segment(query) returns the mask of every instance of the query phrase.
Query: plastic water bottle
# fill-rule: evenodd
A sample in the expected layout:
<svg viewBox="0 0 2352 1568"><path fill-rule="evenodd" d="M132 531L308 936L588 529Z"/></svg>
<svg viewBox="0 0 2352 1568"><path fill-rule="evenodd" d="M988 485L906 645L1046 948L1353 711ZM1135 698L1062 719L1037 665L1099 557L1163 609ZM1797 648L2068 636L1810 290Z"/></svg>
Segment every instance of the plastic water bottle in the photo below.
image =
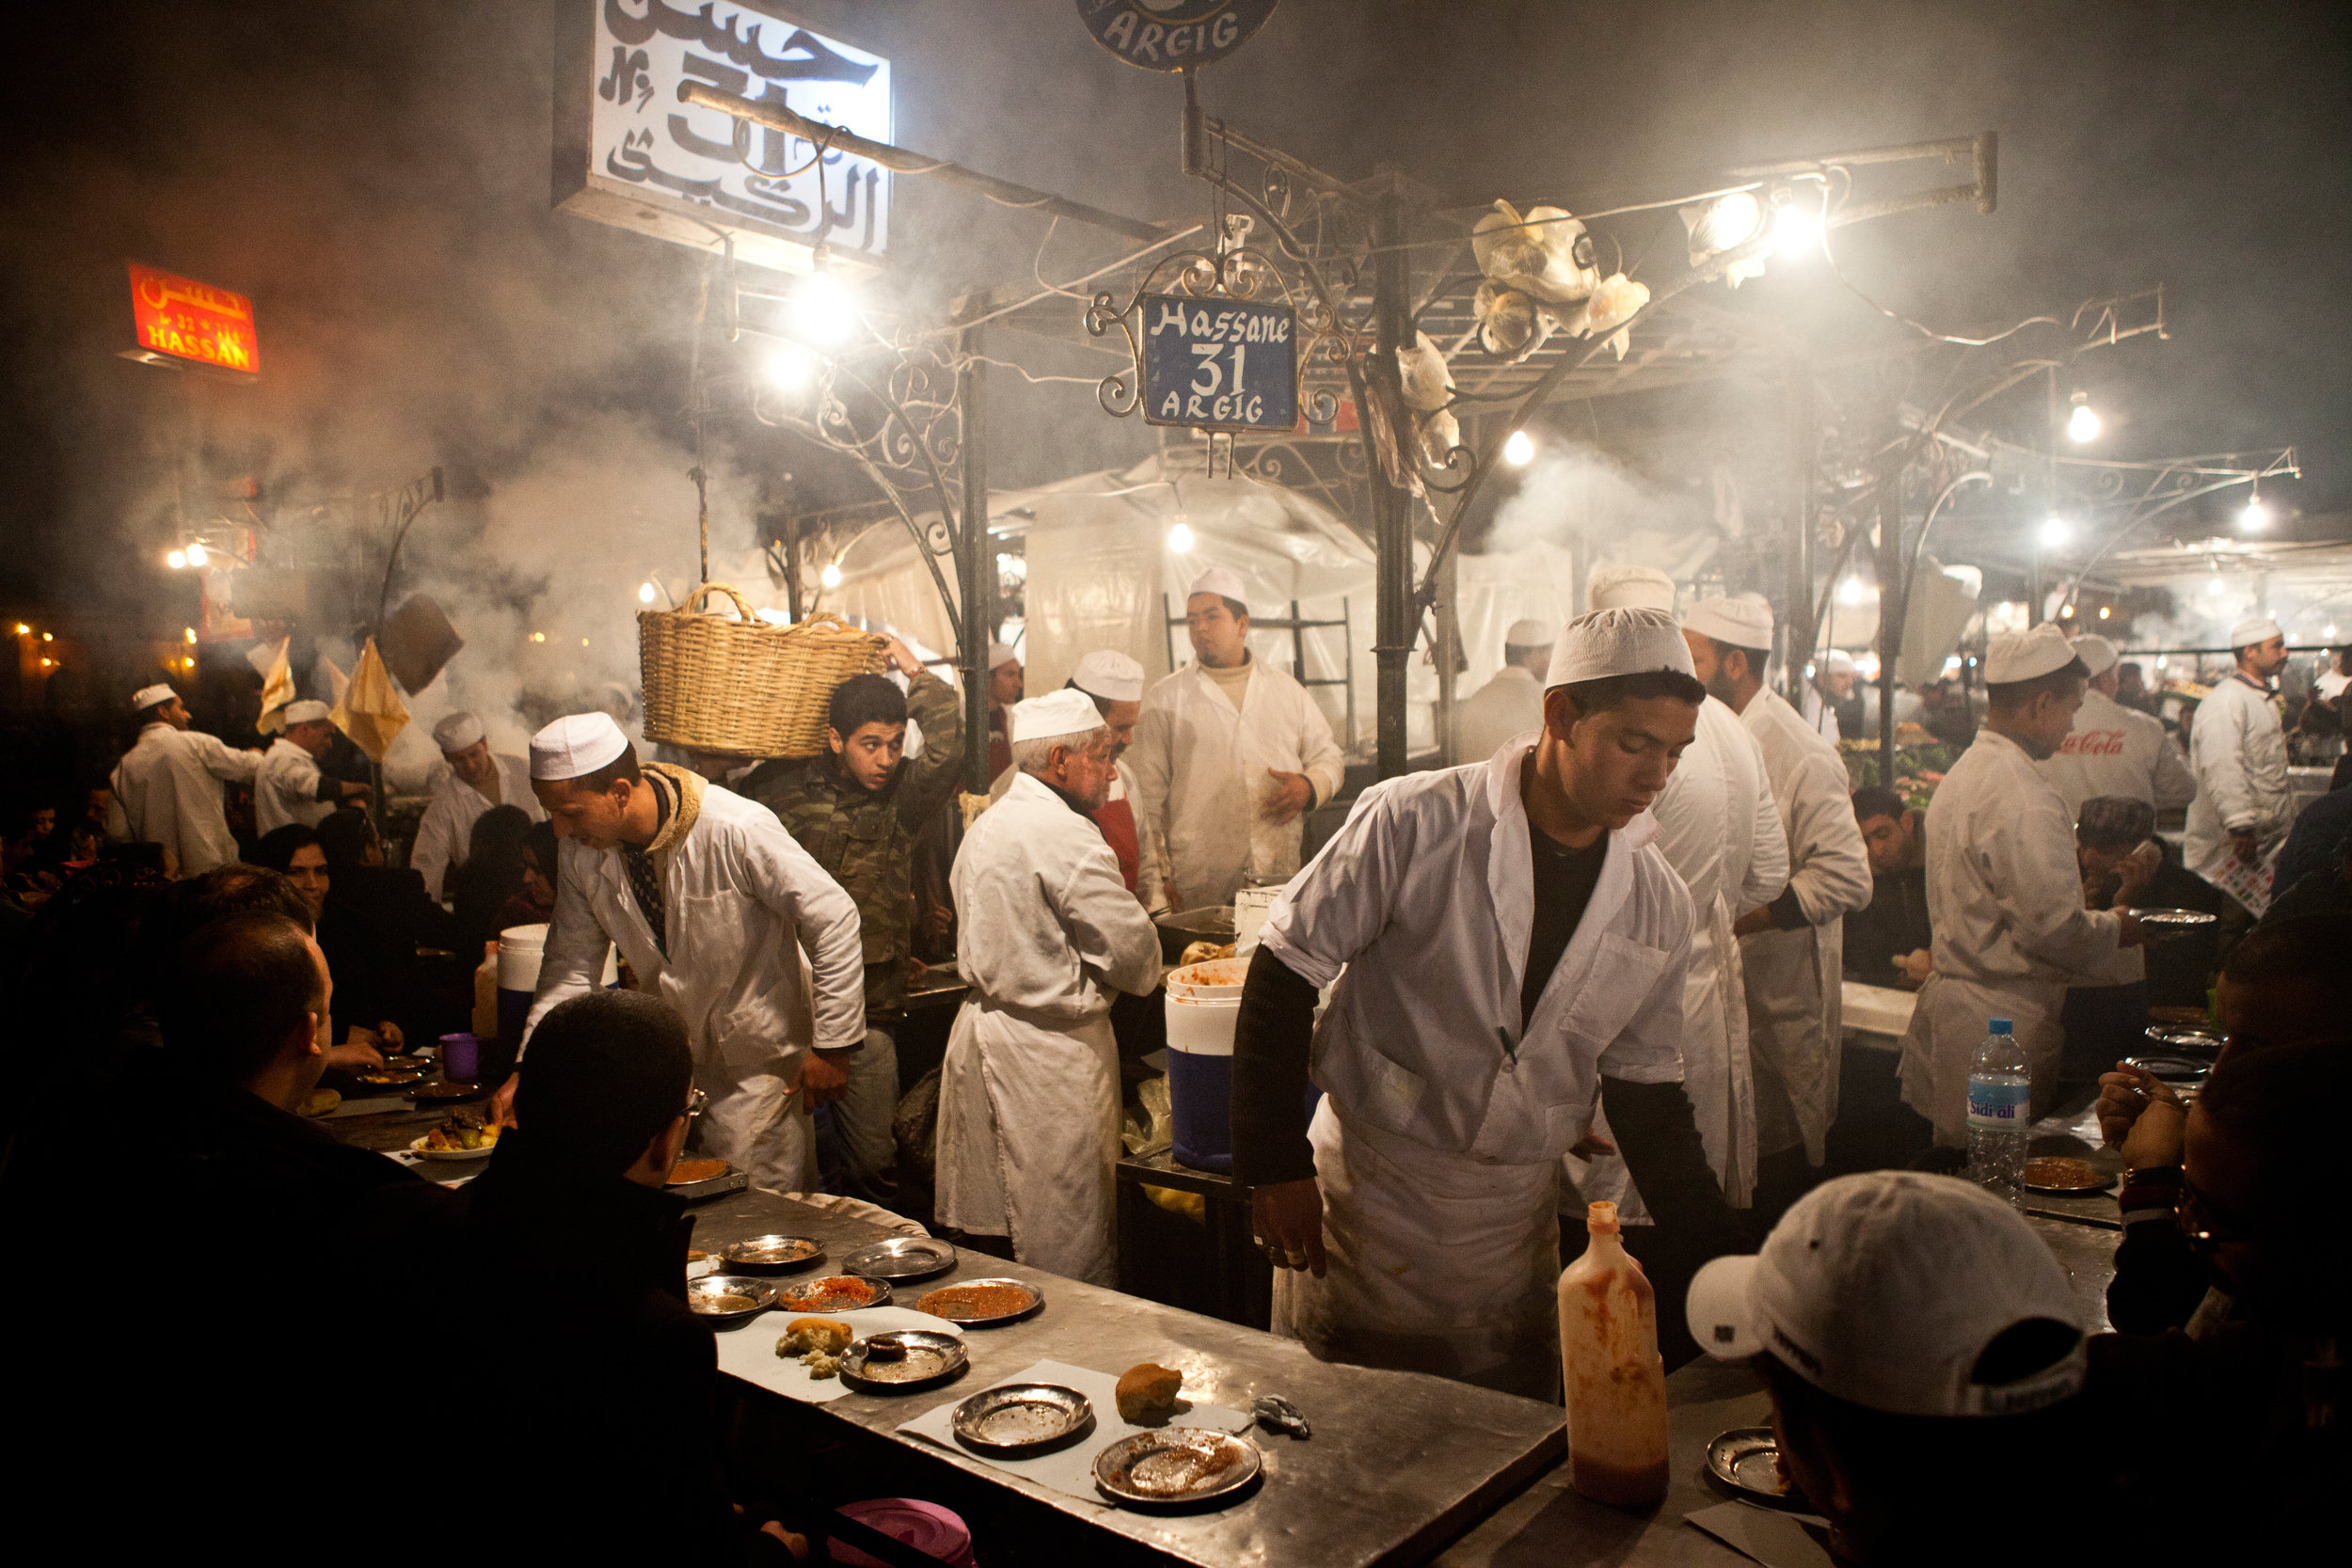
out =
<svg viewBox="0 0 2352 1568"><path fill-rule="evenodd" d="M2014 1205L2018 1202L2030 1123L2030 1091L2028 1068L2009 1019L1990 1019L1989 1031L1971 1066L1967 1090L1967 1177Z"/></svg>

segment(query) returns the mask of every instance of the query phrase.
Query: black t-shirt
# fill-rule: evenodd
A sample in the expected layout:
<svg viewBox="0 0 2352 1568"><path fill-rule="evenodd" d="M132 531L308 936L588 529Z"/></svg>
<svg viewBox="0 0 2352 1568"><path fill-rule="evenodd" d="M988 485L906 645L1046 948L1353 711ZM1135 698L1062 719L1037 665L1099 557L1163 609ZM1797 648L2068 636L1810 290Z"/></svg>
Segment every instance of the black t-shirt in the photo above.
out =
<svg viewBox="0 0 2352 1568"><path fill-rule="evenodd" d="M1610 834L1600 832L1587 847L1574 848L1557 843L1530 823L1530 832L1534 877L1534 912L1521 993L1522 1031L1526 1028L1544 990L1584 913L1606 857Z"/></svg>

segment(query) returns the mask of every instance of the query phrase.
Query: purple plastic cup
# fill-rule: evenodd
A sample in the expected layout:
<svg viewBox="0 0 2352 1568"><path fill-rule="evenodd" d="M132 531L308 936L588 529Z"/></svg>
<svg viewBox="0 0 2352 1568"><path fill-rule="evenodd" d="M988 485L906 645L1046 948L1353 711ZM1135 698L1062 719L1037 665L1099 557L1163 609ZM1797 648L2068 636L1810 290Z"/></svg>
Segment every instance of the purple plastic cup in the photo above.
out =
<svg viewBox="0 0 2352 1568"><path fill-rule="evenodd" d="M444 1078L454 1081L470 1081L477 1077L480 1065L480 1043L476 1036L470 1033L457 1033L439 1036L440 1058Z"/></svg>

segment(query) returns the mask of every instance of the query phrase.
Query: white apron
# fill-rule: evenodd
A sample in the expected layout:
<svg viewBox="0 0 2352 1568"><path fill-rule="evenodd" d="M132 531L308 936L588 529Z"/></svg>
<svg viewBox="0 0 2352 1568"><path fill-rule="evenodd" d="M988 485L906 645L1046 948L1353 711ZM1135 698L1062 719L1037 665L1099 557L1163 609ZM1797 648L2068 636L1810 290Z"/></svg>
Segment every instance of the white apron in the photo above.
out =
<svg viewBox="0 0 2352 1568"><path fill-rule="evenodd" d="M1534 1399L1556 1401L1559 1389L1556 1288L1560 1272L1557 1214L1560 1165L1555 1159L1531 1164L1481 1163L1340 1117L1335 1100L1326 1095L1309 1130L1323 1202L1327 1275L1277 1270L1274 1282L1272 1330L1300 1340L1318 1360L1414 1370Z"/></svg>
<svg viewBox="0 0 2352 1568"><path fill-rule="evenodd" d="M959 1230L1009 1237L1021 1262L1100 1286L1116 1284L1115 1166L1119 1154L1119 1068L1109 1016L1046 1027L973 997L958 1012L940 1076L936 1214L941 1223Z"/></svg>

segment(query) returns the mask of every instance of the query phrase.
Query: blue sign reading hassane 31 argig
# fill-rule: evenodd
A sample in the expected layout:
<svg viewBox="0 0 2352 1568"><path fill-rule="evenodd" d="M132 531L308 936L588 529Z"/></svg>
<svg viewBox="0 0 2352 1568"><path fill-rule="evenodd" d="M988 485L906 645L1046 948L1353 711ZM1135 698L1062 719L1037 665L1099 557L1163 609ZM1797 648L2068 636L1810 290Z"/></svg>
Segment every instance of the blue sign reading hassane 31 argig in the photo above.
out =
<svg viewBox="0 0 2352 1568"><path fill-rule="evenodd" d="M1296 422L1297 363L1295 312L1288 307L1221 298L1147 294L1141 300L1143 332L1143 412L1148 423L1227 430L1291 429Z"/></svg>

